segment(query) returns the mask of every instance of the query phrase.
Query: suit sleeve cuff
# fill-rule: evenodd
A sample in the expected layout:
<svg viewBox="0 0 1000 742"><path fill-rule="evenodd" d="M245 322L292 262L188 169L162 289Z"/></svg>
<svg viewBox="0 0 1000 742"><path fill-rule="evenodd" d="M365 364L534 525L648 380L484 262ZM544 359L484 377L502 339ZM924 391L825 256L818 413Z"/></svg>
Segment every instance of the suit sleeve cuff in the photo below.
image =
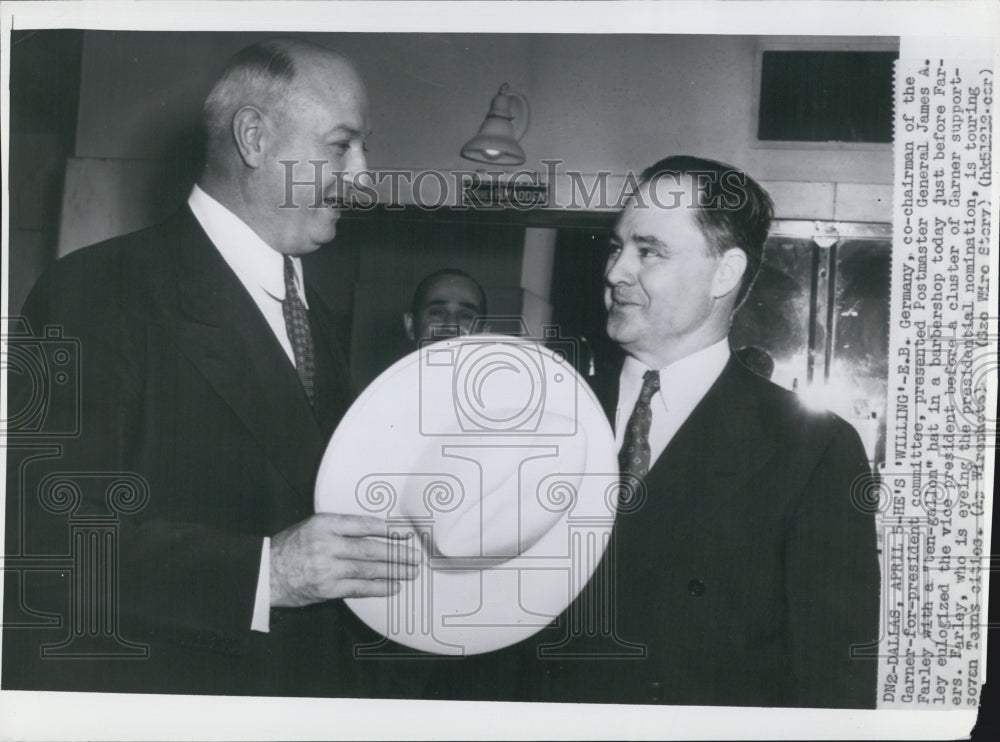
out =
<svg viewBox="0 0 1000 742"><path fill-rule="evenodd" d="M252 630L266 633L269 632L270 606L270 587L269 583L270 567L270 539L266 537L263 540L260 568L258 578L251 628Z"/></svg>

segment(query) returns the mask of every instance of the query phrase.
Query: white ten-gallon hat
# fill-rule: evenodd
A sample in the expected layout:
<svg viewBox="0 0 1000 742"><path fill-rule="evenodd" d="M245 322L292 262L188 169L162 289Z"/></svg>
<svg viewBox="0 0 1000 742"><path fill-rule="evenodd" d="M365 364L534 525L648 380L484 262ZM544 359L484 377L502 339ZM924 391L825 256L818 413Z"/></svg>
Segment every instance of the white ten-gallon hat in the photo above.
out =
<svg viewBox="0 0 1000 742"><path fill-rule="evenodd" d="M328 445L317 477L315 511L372 515L386 518L386 532L416 532L423 557L418 576L393 597L346 599L347 605L371 628L404 647L440 654L473 654L496 650L527 638L555 619L578 594L600 561L613 525L619 486L613 434L598 401L567 359L572 348L546 347L526 339L496 335L472 335L426 345L393 365L371 384L348 411Z"/></svg>

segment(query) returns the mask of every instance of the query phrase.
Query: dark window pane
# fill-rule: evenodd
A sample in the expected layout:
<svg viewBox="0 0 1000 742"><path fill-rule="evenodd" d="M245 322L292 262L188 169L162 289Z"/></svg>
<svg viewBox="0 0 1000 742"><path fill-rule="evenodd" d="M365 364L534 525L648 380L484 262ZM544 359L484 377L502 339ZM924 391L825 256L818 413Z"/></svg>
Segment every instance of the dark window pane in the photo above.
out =
<svg viewBox="0 0 1000 742"><path fill-rule="evenodd" d="M758 139L768 141L856 142L887 143L892 142L892 96L893 62L899 57L897 52L849 52L769 51L762 54L758 131Z"/></svg>

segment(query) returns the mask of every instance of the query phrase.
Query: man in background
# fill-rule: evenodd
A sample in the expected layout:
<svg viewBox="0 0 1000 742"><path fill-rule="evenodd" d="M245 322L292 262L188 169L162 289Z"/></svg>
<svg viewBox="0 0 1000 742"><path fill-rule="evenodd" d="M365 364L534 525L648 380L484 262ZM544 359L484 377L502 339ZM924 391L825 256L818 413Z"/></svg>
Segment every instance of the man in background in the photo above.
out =
<svg viewBox="0 0 1000 742"><path fill-rule="evenodd" d="M67 515L33 497L50 475L64 477L81 497L73 515L116 515L116 561L106 554L97 572L113 576L114 605L101 605L87 583L68 600L67 570L43 590L44 575L26 574L23 595L8 580L7 608L63 615L76 632L86 606L102 612L88 618L108 641L53 649L69 631L62 627L4 631L3 680L6 689L294 695L404 695L384 666L354 661L354 645L379 639L354 619L340 598L391 594L416 573L417 551L403 546L397 563L389 563L384 542L367 538L385 533L382 520L313 512L313 490L318 466L330 435L353 399L348 375L327 307L305 283L300 258L334 239L340 209L365 165L364 144L369 131L367 90L350 61L325 48L295 40L273 40L251 46L235 55L204 103L207 163L184 208L164 224L77 251L54 265L37 283L23 310L36 334L55 327L80 346L80 435L45 439L58 447L59 456L8 473L8 505L22 508L24 547L37 554L64 554L68 537ZM122 475L137 485L130 512L121 514L101 482ZM12 401L36 394L26 378L11 376Z"/></svg>
<svg viewBox="0 0 1000 742"><path fill-rule="evenodd" d="M446 268L430 274L422 279L415 290L410 311L404 313L403 318L406 335L415 348L419 348L421 341L470 334L477 318L487 314L487 302L484 290L469 274L455 268Z"/></svg>
<svg viewBox="0 0 1000 742"><path fill-rule="evenodd" d="M669 157L644 170L614 229L605 274L608 335L627 353L620 372L595 384L616 433L621 472L644 486L623 492L613 535L601 568L558 625L534 640L535 660L525 685L525 697L548 701L869 708L875 705L876 665L872 648L878 637L879 571L874 516L852 503L852 485L869 471L864 450L855 429L831 412L809 412L794 395L748 370L733 357L728 340L731 320L758 272L772 214L772 200L750 177L729 165L693 157Z"/></svg>

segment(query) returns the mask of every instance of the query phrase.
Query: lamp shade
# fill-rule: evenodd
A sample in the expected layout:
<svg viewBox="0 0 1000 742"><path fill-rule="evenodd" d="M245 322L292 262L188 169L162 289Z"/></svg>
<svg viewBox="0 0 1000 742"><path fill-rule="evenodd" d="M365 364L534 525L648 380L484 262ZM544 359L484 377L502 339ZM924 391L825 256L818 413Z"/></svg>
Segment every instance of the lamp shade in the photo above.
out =
<svg viewBox="0 0 1000 742"><path fill-rule="evenodd" d="M505 82L493 99L488 113L477 134L468 141L461 149L462 157L475 161L494 164L513 165L522 164L525 160L525 153L518 142L527 129L528 105L523 96L510 90L509 86ZM512 103L516 99L523 105L523 123L520 133L515 133L513 124L515 117L512 111Z"/></svg>

